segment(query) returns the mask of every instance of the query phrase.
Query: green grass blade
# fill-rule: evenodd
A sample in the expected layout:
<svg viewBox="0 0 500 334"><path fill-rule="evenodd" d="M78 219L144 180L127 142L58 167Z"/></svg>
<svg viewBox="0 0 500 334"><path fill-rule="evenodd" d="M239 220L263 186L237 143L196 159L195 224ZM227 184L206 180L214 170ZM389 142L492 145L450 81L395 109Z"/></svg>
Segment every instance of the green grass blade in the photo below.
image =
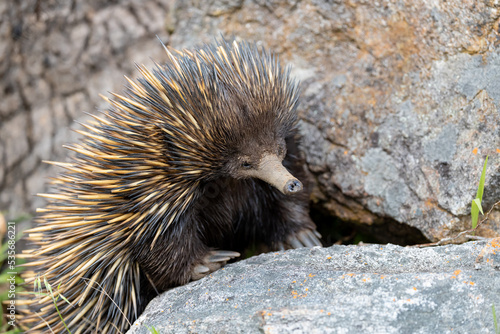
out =
<svg viewBox="0 0 500 334"><path fill-rule="evenodd" d="M153 326L150 327L146 326L146 328L151 332L149 333L155 334L159 334L158 330L155 330L157 329Z"/></svg>
<svg viewBox="0 0 500 334"><path fill-rule="evenodd" d="M488 157L489 156L487 156L484 163L477 192L476 197L472 202L471 207L471 217L472 227L474 230L477 226L479 214L479 212L484 215L483 209L481 204L484 190L485 176L487 167Z"/></svg>
<svg viewBox="0 0 500 334"><path fill-rule="evenodd" d="M1 330L4 326L4 323L2 322L4 322L3 307L0 307L0 328Z"/></svg>
<svg viewBox="0 0 500 334"><path fill-rule="evenodd" d="M53 296L53 293L51 285L49 284L45 276L44 277L44 284L49 293L49 294Z"/></svg>
<svg viewBox="0 0 500 334"><path fill-rule="evenodd" d="M67 298L62 295L62 294L58 295L67 303L70 305L73 305L68 301L70 300L66 299Z"/></svg>
<svg viewBox="0 0 500 334"><path fill-rule="evenodd" d="M471 210L472 229L476 228L478 222L479 210L475 200L472 201Z"/></svg>
<svg viewBox="0 0 500 334"><path fill-rule="evenodd" d="M488 156L487 156L484 163L483 169L481 175L479 184L477 192L476 197L477 198L482 202L483 193L484 187L486 170L487 168Z"/></svg>
<svg viewBox="0 0 500 334"><path fill-rule="evenodd" d="M472 202L474 202L478 209L481 214L484 215L483 208L482 210L481 202L479 198L477 198Z"/></svg>
<svg viewBox="0 0 500 334"><path fill-rule="evenodd" d="M38 290L37 290L41 297L42 293L43 294L41 279L39 276L36 281L36 282L38 286Z"/></svg>
<svg viewBox="0 0 500 334"><path fill-rule="evenodd" d="M62 315L59 310L57 305L57 301L55 297L54 296L53 291L51 286L47 280L45 276L44 279L44 283L46 288L49 292L56 310L65 328L69 334L71 334L71 332L67 326L64 320Z"/></svg>
<svg viewBox="0 0 500 334"><path fill-rule="evenodd" d="M497 320L494 304L492 304L492 309L494 324L495 333L498 334L500 334L500 329L499 331Z"/></svg>

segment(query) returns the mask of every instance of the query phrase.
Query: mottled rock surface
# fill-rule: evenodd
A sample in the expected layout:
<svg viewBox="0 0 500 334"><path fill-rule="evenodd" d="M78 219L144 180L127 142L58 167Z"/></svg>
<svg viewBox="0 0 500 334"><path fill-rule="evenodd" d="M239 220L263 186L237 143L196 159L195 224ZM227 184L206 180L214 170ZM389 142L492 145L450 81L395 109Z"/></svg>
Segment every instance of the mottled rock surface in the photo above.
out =
<svg viewBox="0 0 500 334"><path fill-rule="evenodd" d="M150 333L146 327L154 327L161 333L379 333L494 333L494 322L491 308L493 303L500 310L500 245L498 239L487 242L471 242L462 245L420 249L390 245L342 246L296 250L265 254L232 264L199 281L170 290L153 300L128 333Z"/></svg>
<svg viewBox="0 0 500 334"><path fill-rule="evenodd" d="M84 114L106 106L97 94L121 90L125 82L123 75L137 77L133 62L153 66L152 59L161 62L165 57L156 36L175 48L188 47L211 40L220 34L253 41L276 51L283 62L293 64L293 72L302 81L303 93L299 112L304 154L317 186L313 196L316 209L376 233L381 242L419 242L426 238L433 241L453 235L470 225L469 206L475 194L483 161L487 153L491 157L487 174L484 206L487 210L500 196L500 113L499 5L497 1L363 1L276 0L272 1L177 1L173 0L73 1L4 1L0 3L0 182L0 209L8 211L8 218L23 211L32 211L44 202L32 195L47 190L43 178L56 172L40 160L65 160L67 153L61 145L74 141L76 134L69 129L79 127L73 120L85 120ZM498 236L500 215L496 211L477 233L486 236Z"/></svg>

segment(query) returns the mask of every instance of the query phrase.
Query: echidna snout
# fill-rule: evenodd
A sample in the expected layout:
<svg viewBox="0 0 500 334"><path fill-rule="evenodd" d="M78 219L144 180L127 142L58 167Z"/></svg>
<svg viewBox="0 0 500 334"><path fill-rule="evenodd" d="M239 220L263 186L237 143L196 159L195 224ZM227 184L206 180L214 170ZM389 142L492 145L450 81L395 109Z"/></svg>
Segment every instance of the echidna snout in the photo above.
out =
<svg viewBox="0 0 500 334"><path fill-rule="evenodd" d="M283 166L282 161L277 155L271 154L264 154L261 159L257 168L244 172L247 176L260 179L268 183L273 186L285 195L289 195L300 192L303 188L302 183L296 178Z"/></svg>

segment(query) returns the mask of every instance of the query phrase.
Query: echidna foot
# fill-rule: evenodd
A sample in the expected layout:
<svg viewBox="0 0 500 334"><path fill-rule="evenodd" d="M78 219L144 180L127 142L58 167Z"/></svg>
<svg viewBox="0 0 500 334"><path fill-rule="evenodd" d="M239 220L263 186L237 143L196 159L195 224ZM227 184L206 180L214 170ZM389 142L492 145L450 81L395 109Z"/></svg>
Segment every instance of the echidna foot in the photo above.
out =
<svg viewBox="0 0 500 334"><path fill-rule="evenodd" d="M225 251L222 250L218 251L212 251L208 252L202 260L202 262L198 264L193 268L191 276L191 280L196 280L200 279L213 272L219 269L226 264L226 262L236 257L240 257L240 253L232 251Z"/></svg>
<svg viewBox="0 0 500 334"><path fill-rule="evenodd" d="M322 246L321 240L321 234L315 230L306 229L296 233L288 236L286 240L286 244L292 248L298 248L309 247ZM286 250L285 243L282 242L278 243L278 250Z"/></svg>

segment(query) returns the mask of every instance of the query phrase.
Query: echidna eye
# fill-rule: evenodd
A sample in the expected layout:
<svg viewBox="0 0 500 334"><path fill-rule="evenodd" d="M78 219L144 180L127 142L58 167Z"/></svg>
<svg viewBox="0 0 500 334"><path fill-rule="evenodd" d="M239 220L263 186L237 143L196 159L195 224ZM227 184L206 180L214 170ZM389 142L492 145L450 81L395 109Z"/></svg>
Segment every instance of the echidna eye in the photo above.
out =
<svg viewBox="0 0 500 334"><path fill-rule="evenodd" d="M252 165L248 162L246 161L242 163L241 166L246 169L248 169L252 167Z"/></svg>

